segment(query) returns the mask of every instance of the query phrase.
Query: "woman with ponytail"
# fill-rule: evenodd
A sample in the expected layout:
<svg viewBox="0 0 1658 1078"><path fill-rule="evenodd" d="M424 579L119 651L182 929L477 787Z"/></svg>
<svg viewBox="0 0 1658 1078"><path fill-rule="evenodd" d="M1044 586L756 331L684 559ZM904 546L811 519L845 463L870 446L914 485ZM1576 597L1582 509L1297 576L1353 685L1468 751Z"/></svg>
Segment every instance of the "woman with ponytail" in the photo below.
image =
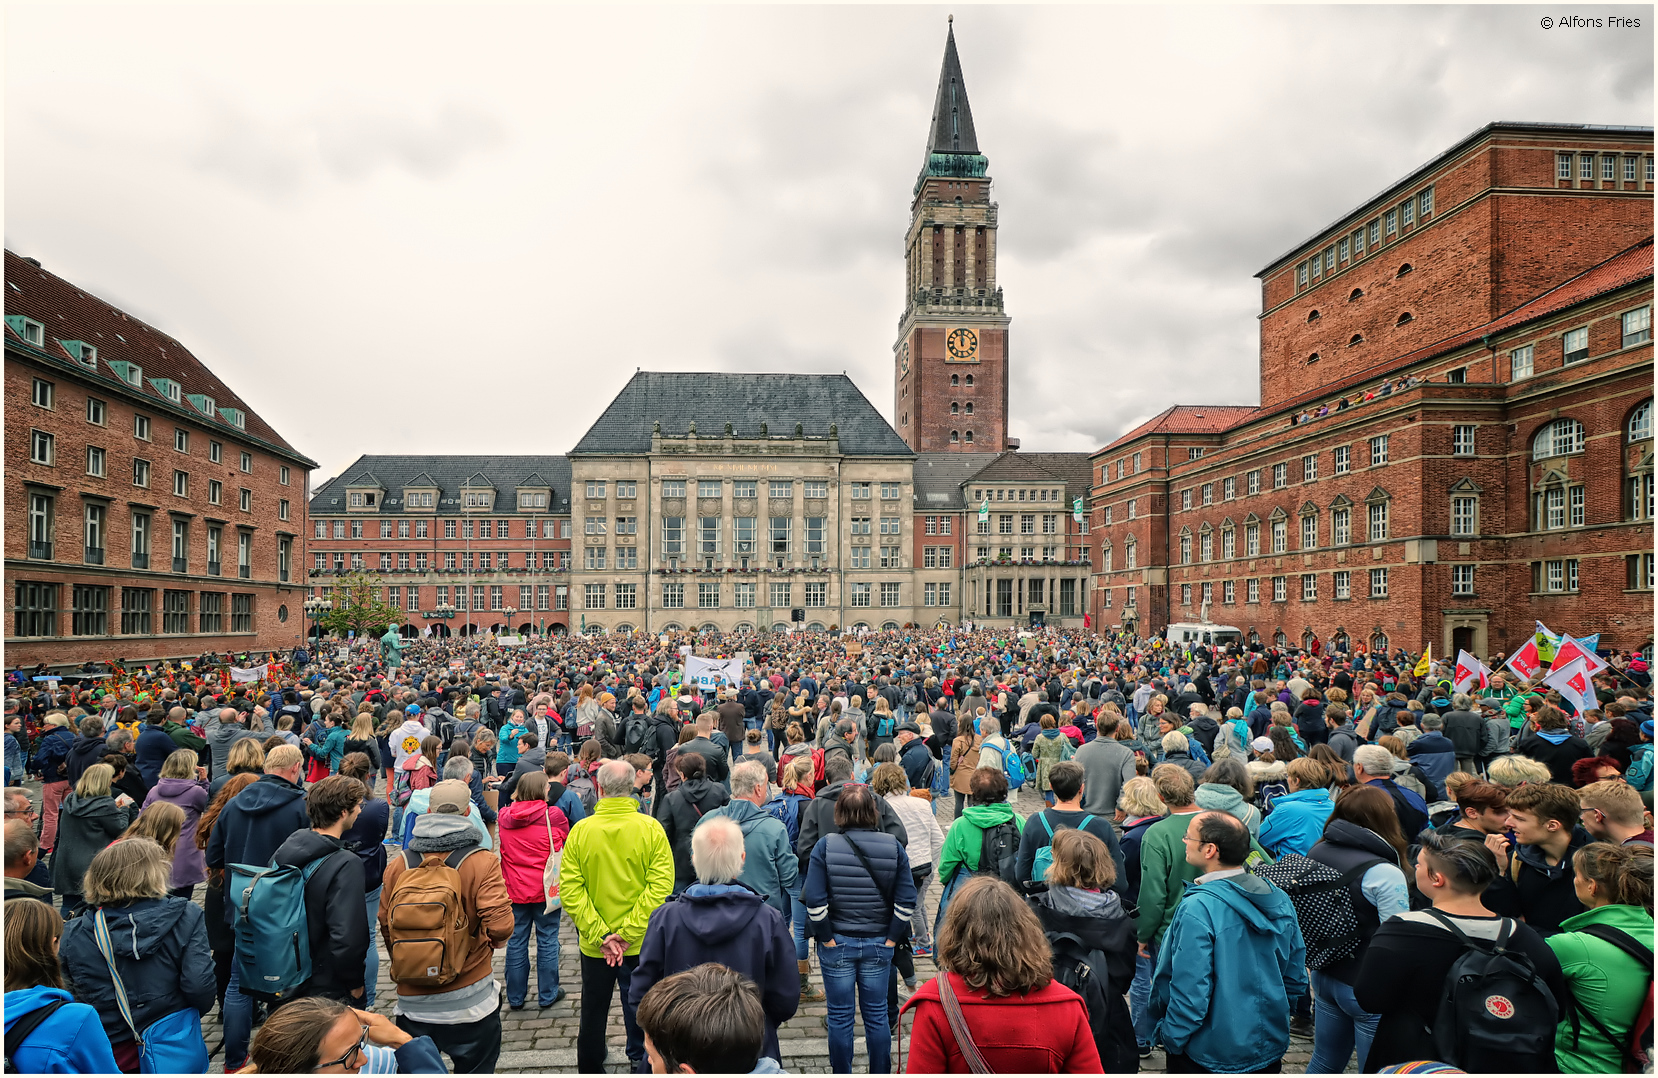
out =
<svg viewBox="0 0 1658 1078"><path fill-rule="evenodd" d="M1654 936L1653 903L1653 856L1651 847L1594 842L1579 849L1572 858L1576 893L1586 910L1563 921L1560 932L1545 939L1559 959L1570 991L1555 1038L1557 1062L1562 1073L1618 1073L1627 1070L1626 1050L1632 1025L1645 1011L1650 1021L1651 995L1651 956ZM1644 965L1626 950L1631 946L1648 955Z"/></svg>

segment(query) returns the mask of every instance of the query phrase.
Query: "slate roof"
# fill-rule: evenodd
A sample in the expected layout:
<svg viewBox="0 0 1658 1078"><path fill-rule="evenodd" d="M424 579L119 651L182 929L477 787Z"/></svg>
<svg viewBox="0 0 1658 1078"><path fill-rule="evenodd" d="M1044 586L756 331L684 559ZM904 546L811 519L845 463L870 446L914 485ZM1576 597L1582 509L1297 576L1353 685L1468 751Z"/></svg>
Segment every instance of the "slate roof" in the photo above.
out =
<svg viewBox="0 0 1658 1078"><path fill-rule="evenodd" d="M914 454L847 375L751 374L712 372L637 372L572 449L571 454L648 454L654 425L660 421L663 435L684 436L695 421L699 437L720 438L727 422L732 422L737 437L757 439L761 422L766 422L770 437L792 437L798 422L807 437L827 437L832 423L837 426L841 453L854 456L910 456Z"/></svg>
<svg viewBox="0 0 1658 1078"><path fill-rule="evenodd" d="M223 430L229 437L249 436L310 469L317 465L299 452L181 343L9 250L4 251L6 286L4 308L7 316L23 315L44 325L44 341L41 347L30 346L9 323L4 330L7 348L47 358L74 369L94 383L106 383L114 393L140 396L154 411L187 417L194 423ZM59 342L80 340L96 348L96 371L87 368ZM133 363L142 369L142 385L134 387L114 372L111 362ZM163 378L179 383L184 403L176 403L156 389L150 379ZM210 418L186 402L191 394L213 398L216 415ZM226 408L242 411L245 425L239 428L222 414Z"/></svg>
<svg viewBox="0 0 1658 1078"><path fill-rule="evenodd" d="M971 480L974 484L1038 483L1042 484L1063 483L1070 495L1087 493L1091 472L1088 453L1032 453L1010 450L998 454L982 468L972 475Z"/></svg>
<svg viewBox="0 0 1658 1078"><path fill-rule="evenodd" d="M315 491L310 503L312 514L337 514L345 512L347 487L367 485L358 481L365 476L385 490L381 513L402 513L402 494L405 487L440 487L436 514L459 512L461 507L460 490L482 473L497 492L497 513L517 513L514 491L518 486L553 488L547 513L569 513L571 470L567 456L365 455ZM475 488L485 484L470 483Z"/></svg>
<svg viewBox="0 0 1658 1078"><path fill-rule="evenodd" d="M996 453L927 452L918 455L914 465L913 482L914 508L916 512L962 510L967 507L962 487L974 475L996 459Z"/></svg>
<svg viewBox="0 0 1658 1078"><path fill-rule="evenodd" d="M979 154L979 149L954 36L952 22L949 29L928 141L928 153Z"/></svg>

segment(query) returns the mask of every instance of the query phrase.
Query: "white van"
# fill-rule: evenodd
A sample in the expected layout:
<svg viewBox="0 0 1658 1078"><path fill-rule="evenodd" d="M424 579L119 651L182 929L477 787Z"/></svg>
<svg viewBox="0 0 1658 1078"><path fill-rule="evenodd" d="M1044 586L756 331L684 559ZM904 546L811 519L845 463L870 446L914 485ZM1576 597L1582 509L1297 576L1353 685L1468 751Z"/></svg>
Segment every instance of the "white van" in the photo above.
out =
<svg viewBox="0 0 1658 1078"><path fill-rule="evenodd" d="M1174 623L1167 626L1165 639L1173 647L1193 647L1201 645L1213 647L1225 647L1230 644L1243 642L1243 634L1238 627L1208 623Z"/></svg>

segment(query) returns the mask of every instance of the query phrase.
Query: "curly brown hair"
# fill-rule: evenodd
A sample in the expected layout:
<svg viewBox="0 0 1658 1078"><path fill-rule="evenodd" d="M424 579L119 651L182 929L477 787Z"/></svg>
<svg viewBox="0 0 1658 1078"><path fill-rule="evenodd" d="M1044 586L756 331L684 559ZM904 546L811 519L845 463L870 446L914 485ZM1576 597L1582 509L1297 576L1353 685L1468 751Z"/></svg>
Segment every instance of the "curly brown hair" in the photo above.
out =
<svg viewBox="0 0 1658 1078"><path fill-rule="evenodd" d="M951 899L946 919L937 936L937 966L963 978L970 987L995 998L1045 988L1052 980L1052 952L1036 915L1013 888L995 876L976 876L961 886Z"/></svg>

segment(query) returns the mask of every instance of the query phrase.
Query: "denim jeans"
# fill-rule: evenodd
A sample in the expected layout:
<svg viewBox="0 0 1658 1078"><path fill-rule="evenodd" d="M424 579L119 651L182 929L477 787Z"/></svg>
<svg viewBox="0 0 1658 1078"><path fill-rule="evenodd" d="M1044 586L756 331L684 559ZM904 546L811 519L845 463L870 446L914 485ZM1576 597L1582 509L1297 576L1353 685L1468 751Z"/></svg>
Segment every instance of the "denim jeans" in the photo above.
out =
<svg viewBox="0 0 1658 1078"><path fill-rule="evenodd" d="M240 964L233 951L230 978L221 1012L224 1035L224 1060L227 1072L235 1070L245 1065L247 1053L252 1033L253 1000L240 991Z"/></svg>
<svg viewBox="0 0 1658 1078"><path fill-rule="evenodd" d="M806 925L807 915L805 906L801 899L804 881L804 876L797 878L797 883L790 891L791 901L791 916L797 961L808 961L810 956Z"/></svg>
<svg viewBox="0 0 1658 1078"><path fill-rule="evenodd" d="M1155 1020L1148 1010L1153 976L1156 967L1158 946L1150 942L1146 946L1149 956L1136 955L1134 976L1129 989L1129 1004L1136 1042L1142 1049L1151 1045L1155 1029Z"/></svg>
<svg viewBox="0 0 1658 1078"><path fill-rule="evenodd" d="M381 895L381 888L377 887L365 895L365 905L368 929L368 948L366 953L363 1009L371 1009L375 1001L379 964L379 958L376 944L377 920Z"/></svg>
<svg viewBox="0 0 1658 1078"><path fill-rule="evenodd" d="M1329 974L1314 970L1311 975L1315 999L1315 1035L1313 1052L1307 1067L1308 1073L1339 1073L1345 1070L1349 1056L1356 1048L1358 1069L1362 1074L1378 1026L1380 1015L1368 1013L1357 1004L1353 988Z"/></svg>
<svg viewBox="0 0 1658 1078"><path fill-rule="evenodd" d="M527 998L529 971L529 940L533 924L536 941L536 965L538 1000L540 1006L550 1006L559 989L559 931L562 909L545 912L545 903L513 903L514 929L506 949L505 970L507 1001L511 1006L522 1006Z"/></svg>
<svg viewBox="0 0 1658 1078"><path fill-rule="evenodd" d="M584 954L580 957L582 996L576 1050L577 1072L582 1073L603 1073L607 1054L607 1031L613 993L619 988L626 1036L626 1053L631 1065L629 1070L638 1074L647 1065L643 1033L636 1022L635 1009L630 1001L631 978L639 962L638 955L625 957L620 967L610 967L603 957L591 957Z"/></svg>
<svg viewBox="0 0 1658 1078"><path fill-rule="evenodd" d="M852 1073L855 1010L861 1012L869 1061L869 1073L889 1073L891 1066L891 1031L888 1020L888 998L890 972L894 951L884 939L843 936L836 934L834 947L818 946L818 957L827 1000L828 1041L832 1073Z"/></svg>

